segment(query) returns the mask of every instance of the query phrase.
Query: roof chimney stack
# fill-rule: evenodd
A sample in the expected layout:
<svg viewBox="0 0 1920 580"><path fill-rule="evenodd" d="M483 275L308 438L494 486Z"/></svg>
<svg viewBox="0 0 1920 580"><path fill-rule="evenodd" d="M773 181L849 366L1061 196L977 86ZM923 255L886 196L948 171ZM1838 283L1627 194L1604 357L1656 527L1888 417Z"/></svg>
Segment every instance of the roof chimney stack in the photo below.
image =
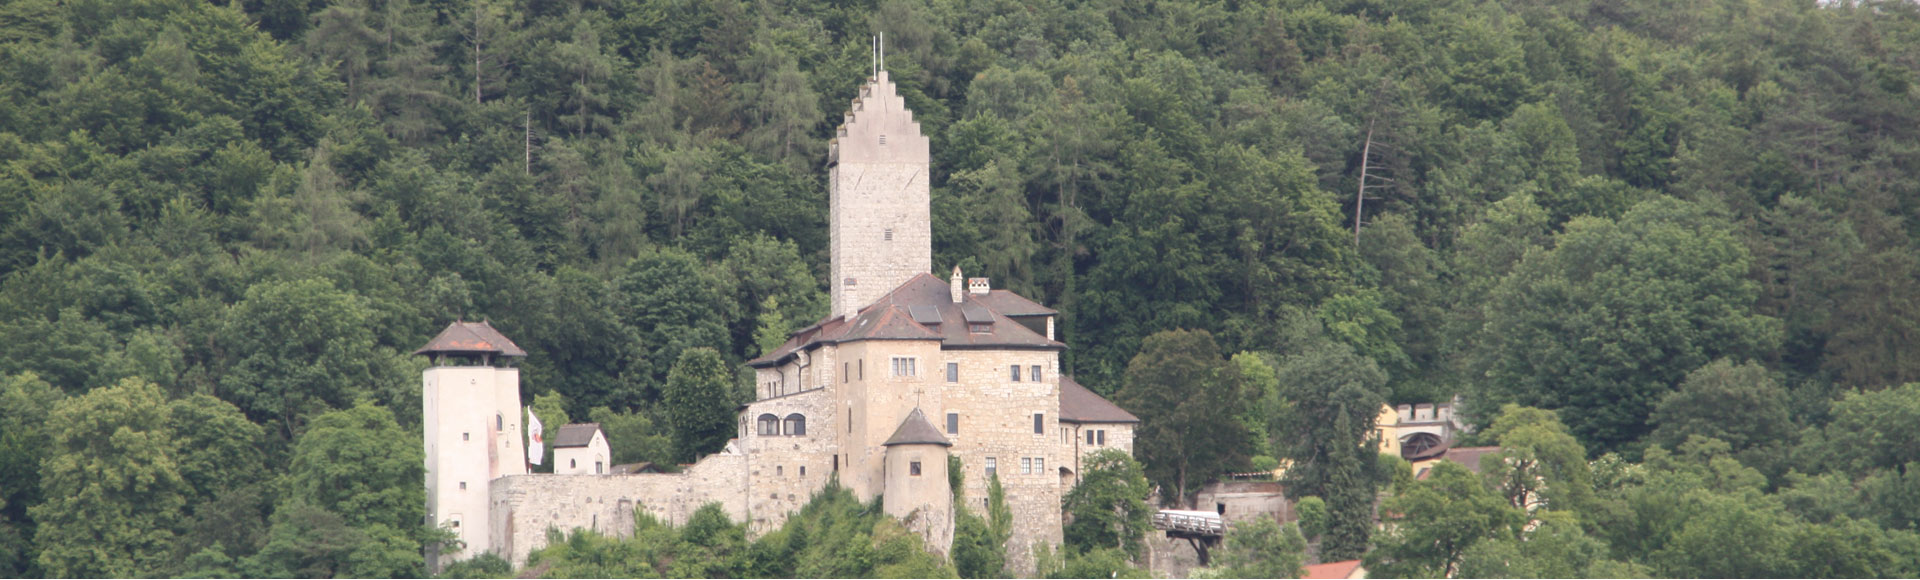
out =
<svg viewBox="0 0 1920 580"><path fill-rule="evenodd" d="M984 277L968 278L969 290L971 294L988 294L990 289L989 283L989 279Z"/></svg>
<svg viewBox="0 0 1920 580"><path fill-rule="evenodd" d="M963 287L962 283L963 279L960 267L956 265L953 269L950 279L950 296L953 303L962 303L963 299Z"/></svg>

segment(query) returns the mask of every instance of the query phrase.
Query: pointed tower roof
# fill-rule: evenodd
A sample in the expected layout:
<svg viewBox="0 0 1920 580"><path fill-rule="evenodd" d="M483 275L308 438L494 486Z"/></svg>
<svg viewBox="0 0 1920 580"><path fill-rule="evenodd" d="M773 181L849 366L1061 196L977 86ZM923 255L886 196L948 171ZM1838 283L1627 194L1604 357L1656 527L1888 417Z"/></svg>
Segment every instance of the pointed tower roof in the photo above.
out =
<svg viewBox="0 0 1920 580"><path fill-rule="evenodd" d="M933 444L951 447L952 443L945 438L926 418L924 414L919 408L915 408L903 421L890 438L881 445L886 446L917 444Z"/></svg>
<svg viewBox="0 0 1920 580"><path fill-rule="evenodd" d="M475 322L457 321L451 324L432 340L414 352L414 354L491 354L510 357L525 357L527 353L495 329L487 321Z"/></svg>

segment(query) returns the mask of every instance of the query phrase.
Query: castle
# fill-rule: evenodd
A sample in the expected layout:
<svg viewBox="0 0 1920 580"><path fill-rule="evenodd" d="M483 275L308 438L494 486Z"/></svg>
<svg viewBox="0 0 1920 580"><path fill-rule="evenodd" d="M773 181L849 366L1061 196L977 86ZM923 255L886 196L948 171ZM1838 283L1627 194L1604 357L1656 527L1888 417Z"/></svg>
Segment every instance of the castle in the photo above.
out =
<svg viewBox="0 0 1920 580"><path fill-rule="evenodd" d="M961 500L983 513L990 475L999 477L1015 519L1009 561L1030 571L1032 546L1062 542L1061 496L1077 481L1085 454L1108 447L1131 451L1134 416L1063 375L1054 327L1057 311L953 269L947 281L932 275L928 142L884 70L878 70L861 89L830 147L831 312L823 321L794 332L784 344L747 363L757 374L757 398L739 412L737 438L678 473L622 473L586 464L613 446L592 426L569 426L563 434L572 466L556 463L555 474L529 474L524 462L518 372L510 363L526 353L486 323L456 322L417 352L435 360L423 377L429 520L456 533L463 545L431 557L434 567L490 551L519 564L546 541L545 530L583 528L619 535L631 533L636 507L668 523L681 524L700 506L714 502L756 534L773 530L834 477L863 500L882 496L883 508L923 536L932 550L946 554L952 544L954 499L948 477L949 457L959 457L966 472Z"/></svg>

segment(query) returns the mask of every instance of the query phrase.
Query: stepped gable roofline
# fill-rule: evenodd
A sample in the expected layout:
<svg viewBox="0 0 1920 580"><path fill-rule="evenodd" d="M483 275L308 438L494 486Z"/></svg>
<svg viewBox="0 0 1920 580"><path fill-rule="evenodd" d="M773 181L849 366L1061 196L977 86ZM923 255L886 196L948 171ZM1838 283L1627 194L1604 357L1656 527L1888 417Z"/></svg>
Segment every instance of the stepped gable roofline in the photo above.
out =
<svg viewBox="0 0 1920 580"><path fill-rule="evenodd" d="M993 308L995 303L976 300L982 295L967 295L961 304L952 303L949 283L926 273L920 273L863 309L850 321L840 317L834 317L795 332L780 347L747 363L750 367L765 368L783 364L800 353L824 345L863 340L940 340L944 349L1063 350L1066 345L1036 333ZM973 332L968 313L978 322L986 322L986 332ZM929 320L938 315L940 324L924 324L915 320ZM1032 302L1014 295L1019 301Z"/></svg>
<svg viewBox="0 0 1920 580"><path fill-rule="evenodd" d="M413 352L417 355L441 353L458 354L494 354L510 357L525 357L527 353L491 326L489 321L477 322L455 321L425 345Z"/></svg>
<svg viewBox="0 0 1920 580"><path fill-rule="evenodd" d="M887 446L917 444L933 444L951 447L952 443L943 436L926 418L922 410L916 407L902 422L893 434L881 446Z"/></svg>
<svg viewBox="0 0 1920 580"><path fill-rule="evenodd" d="M980 302L992 310L1009 317L1018 318L1037 316L1057 315L1058 311L1044 306L1032 300L1006 289L994 289L986 294L978 294L970 295L971 298Z"/></svg>
<svg viewBox="0 0 1920 580"><path fill-rule="evenodd" d="M1060 421L1071 423L1140 423L1137 417L1081 385L1072 376L1062 375L1060 379Z"/></svg>
<svg viewBox="0 0 1920 580"><path fill-rule="evenodd" d="M594 434L602 431L599 423L577 423L564 425L557 432L552 445L555 449L585 447L591 443Z"/></svg>

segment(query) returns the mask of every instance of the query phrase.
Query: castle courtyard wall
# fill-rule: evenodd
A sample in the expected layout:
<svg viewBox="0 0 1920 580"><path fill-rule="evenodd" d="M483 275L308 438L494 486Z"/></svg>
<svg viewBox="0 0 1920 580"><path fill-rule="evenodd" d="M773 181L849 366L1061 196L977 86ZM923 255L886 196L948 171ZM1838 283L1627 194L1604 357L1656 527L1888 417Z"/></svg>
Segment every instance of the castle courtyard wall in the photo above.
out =
<svg viewBox="0 0 1920 580"><path fill-rule="evenodd" d="M679 474L566 475L536 474L509 476L494 480L490 488L491 512L491 550L508 558L516 568L524 565L530 552L545 546L547 529L566 531L585 529L622 537L632 534L634 509L645 509L651 516L671 525L683 525L696 509L717 501L733 521L749 521L746 455L723 453L708 456Z"/></svg>

